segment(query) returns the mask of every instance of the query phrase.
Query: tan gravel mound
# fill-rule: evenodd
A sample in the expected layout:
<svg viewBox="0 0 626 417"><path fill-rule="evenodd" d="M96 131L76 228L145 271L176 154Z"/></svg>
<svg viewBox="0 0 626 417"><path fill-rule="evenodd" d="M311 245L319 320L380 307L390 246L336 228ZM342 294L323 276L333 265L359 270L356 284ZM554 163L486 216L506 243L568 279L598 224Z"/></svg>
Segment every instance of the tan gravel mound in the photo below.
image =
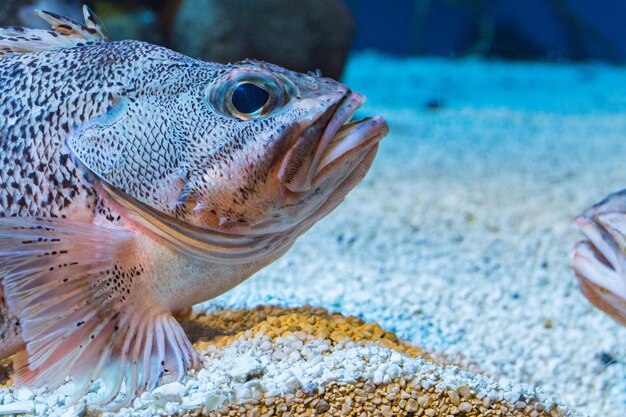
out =
<svg viewBox="0 0 626 417"><path fill-rule="evenodd" d="M28 410L25 415L38 415L37 409L51 416L208 416L285 417L308 416L460 416L467 417L490 416L567 416L575 414L530 386L512 384L505 380L498 381L464 370L404 342L377 324L308 306L297 308L264 306L251 310L222 310L194 316L183 324L204 360L203 368L190 374L182 382L172 382L161 386L135 400L132 407L113 413L103 413L97 408L82 405L67 407L55 392L10 387L10 380L5 380L5 404L0 406L0 416L6 411ZM10 360L3 369L10 376Z"/></svg>
<svg viewBox="0 0 626 417"><path fill-rule="evenodd" d="M325 341L335 347L348 344L377 344L413 358L421 357L426 363L434 368L433 379L426 378L422 375L403 375L388 382L378 383L366 378L361 378L351 383L329 382L311 391L303 387L280 396L268 396L265 392L238 402L225 402L216 410L210 411L203 407L185 412L183 416L254 416L258 417L281 416L438 416L560 416L572 415L554 401L547 401L534 393L522 392L515 387L500 386L477 375L462 372L455 366L435 361L419 348L402 342L391 332L385 331L376 323L366 323L360 319L329 312L325 309L306 306L302 308L289 308L264 306L253 310L225 310L195 317L193 321L195 326L210 328L231 334L195 343L197 350L204 352L211 348L221 349L231 344L257 338L259 334L267 336L274 342L278 338L294 336L302 340L304 335ZM466 384L443 387L447 381L440 377L448 372L456 373Z"/></svg>
<svg viewBox="0 0 626 417"><path fill-rule="evenodd" d="M199 350L206 350L208 345L221 346L226 345L239 338L241 332L264 333L273 339L298 332L303 332L321 339L328 339L333 345L346 340L357 342L375 342L394 350L412 357L427 356L420 348L405 343L399 340L395 334L384 330L376 323L366 323L357 317L346 317L337 313L331 313L324 309L307 306L300 308L288 308L277 306L260 306L252 310L221 310L208 315L204 314L194 317L193 324L196 329L199 327L229 334L205 341L195 343L195 347ZM196 338L202 337L196 334Z"/></svg>

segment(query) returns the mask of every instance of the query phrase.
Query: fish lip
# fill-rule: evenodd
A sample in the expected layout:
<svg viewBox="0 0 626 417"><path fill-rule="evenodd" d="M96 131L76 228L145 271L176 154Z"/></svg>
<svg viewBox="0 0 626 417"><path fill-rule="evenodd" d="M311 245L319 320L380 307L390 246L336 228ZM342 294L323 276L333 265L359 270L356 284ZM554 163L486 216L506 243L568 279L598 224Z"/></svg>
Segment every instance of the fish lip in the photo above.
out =
<svg viewBox="0 0 626 417"><path fill-rule="evenodd" d="M601 216L613 213L605 212L593 216L590 212L574 217L571 221L588 239L577 243L570 254L570 266L580 280L586 280L626 299L626 259L622 247L615 236L616 230L612 230L610 225Z"/></svg>
<svg viewBox="0 0 626 417"><path fill-rule="evenodd" d="M315 182L318 177L327 169L337 163L353 151L362 146L370 148L379 142L388 133L389 129L385 120L378 115L373 117L369 117L343 125L332 140L324 150L313 177Z"/></svg>
<svg viewBox="0 0 626 417"><path fill-rule="evenodd" d="M577 258L581 253L580 249L584 243L585 248L590 249L594 256L595 260L599 262L606 267L615 270L615 266L619 264L617 257L618 246L615 240L599 223L584 215L580 215L573 218L572 222L585 236L588 239L580 242L574 249L571 255L571 264L573 269L577 272Z"/></svg>
<svg viewBox="0 0 626 417"><path fill-rule="evenodd" d="M330 145L334 143L339 132L365 102L365 97L358 93L347 90L337 104L322 114L312 123L300 132L300 136L288 150L285 156L282 160L278 175L279 179L285 188L291 192L298 193L309 191L312 187L313 178L321 171L321 164L324 160ZM303 141L309 139L305 137L308 129L318 127L318 123L323 123L329 118L321 134L316 140L313 150L303 161L295 175L286 174L293 159L298 156L297 147L301 146ZM351 124L355 132L359 124L372 120L377 120L374 124L368 126L385 130L380 139L386 132L386 125L381 117L371 119L365 119ZM343 137L347 140L349 134ZM325 162L324 166L329 165Z"/></svg>
<svg viewBox="0 0 626 417"><path fill-rule="evenodd" d="M577 216L572 219L573 224L584 234L587 239L586 243L591 247L596 255L596 258L609 268L621 274L626 275L626 264L624 261L624 255L622 248L616 237L617 231L612 228L610 224L606 222L606 215L611 215L611 212L606 212L599 215L588 215L587 213Z"/></svg>

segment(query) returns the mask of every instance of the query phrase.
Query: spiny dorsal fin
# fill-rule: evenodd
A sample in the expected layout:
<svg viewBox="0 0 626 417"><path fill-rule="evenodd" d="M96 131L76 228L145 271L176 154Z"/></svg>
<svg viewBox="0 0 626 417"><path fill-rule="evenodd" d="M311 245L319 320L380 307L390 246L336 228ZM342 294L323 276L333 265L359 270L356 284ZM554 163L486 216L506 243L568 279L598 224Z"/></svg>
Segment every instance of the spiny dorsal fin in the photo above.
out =
<svg viewBox="0 0 626 417"><path fill-rule="evenodd" d="M81 24L73 19L50 12L37 10L37 14L51 25L51 30L32 29L17 27L0 28L0 58L5 54L37 52L48 50L102 43L109 41L109 36L100 20L86 4L83 9L85 24Z"/></svg>

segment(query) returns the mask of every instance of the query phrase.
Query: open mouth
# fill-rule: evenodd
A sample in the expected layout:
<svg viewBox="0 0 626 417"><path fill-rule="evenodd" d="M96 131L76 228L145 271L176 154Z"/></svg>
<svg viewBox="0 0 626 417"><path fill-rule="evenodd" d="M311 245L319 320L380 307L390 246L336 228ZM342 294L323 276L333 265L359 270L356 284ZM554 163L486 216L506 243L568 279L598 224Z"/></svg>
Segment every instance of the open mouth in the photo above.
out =
<svg viewBox="0 0 626 417"><path fill-rule="evenodd" d="M594 207L586 213L573 219L574 223L586 236L589 240L580 242L575 246L571 254L571 266L576 274L581 291L592 304L620 323L626 326L626 257L624 256L626 224L626 219L623 212L617 212L603 211L613 203L609 199L598 206Z"/></svg>
<svg viewBox="0 0 626 417"><path fill-rule="evenodd" d="M578 243L571 254L571 265L579 278L586 279L605 289L626 298L626 284L624 280L626 276L626 260L619 241L623 241L623 235L610 224L598 218L589 218L585 216L579 216L574 219L575 225L584 233L589 240Z"/></svg>
<svg viewBox="0 0 626 417"><path fill-rule="evenodd" d="M297 141L286 154L279 171L279 178L285 187L292 192L305 192L311 189L315 177L328 167L338 162L357 148L368 148L379 142L389 132L386 122L380 117L367 118L359 121L349 122L353 115L365 102L365 97L357 93L348 92L336 106L325 113L302 133Z"/></svg>

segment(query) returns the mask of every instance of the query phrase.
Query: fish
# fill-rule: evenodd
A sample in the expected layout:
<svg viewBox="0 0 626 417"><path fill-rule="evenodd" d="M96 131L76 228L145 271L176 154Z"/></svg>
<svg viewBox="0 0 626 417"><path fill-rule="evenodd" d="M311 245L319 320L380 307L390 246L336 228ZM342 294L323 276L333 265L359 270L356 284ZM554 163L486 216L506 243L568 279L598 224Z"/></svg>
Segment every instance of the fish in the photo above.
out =
<svg viewBox="0 0 626 417"><path fill-rule="evenodd" d="M174 315L226 292L284 254L302 234L337 207L366 174L389 127L380 116L351 120L366 98L338 82L315 73L301 74L264 62L250 60L229 64L202 62L156 45L131 40L111 41L100 19L85 5L83 23L51 12L37 11L52 29L0 28L0 282L1 292L0 357L14 356L15 384L53 389L65 383L64 391L74 399L80 398L97 378L106 388L91 402L115 409L164 382L178 380L202 362Z"/></svg>
<svg viewBox="0 0 626 417"><path fill-rule="evenodd" d="M574 218L573 223L588 239L577 243L570 254L570 263L583 294L592 304L622 325L626 325L626 189L612 194Z"/></svg>

